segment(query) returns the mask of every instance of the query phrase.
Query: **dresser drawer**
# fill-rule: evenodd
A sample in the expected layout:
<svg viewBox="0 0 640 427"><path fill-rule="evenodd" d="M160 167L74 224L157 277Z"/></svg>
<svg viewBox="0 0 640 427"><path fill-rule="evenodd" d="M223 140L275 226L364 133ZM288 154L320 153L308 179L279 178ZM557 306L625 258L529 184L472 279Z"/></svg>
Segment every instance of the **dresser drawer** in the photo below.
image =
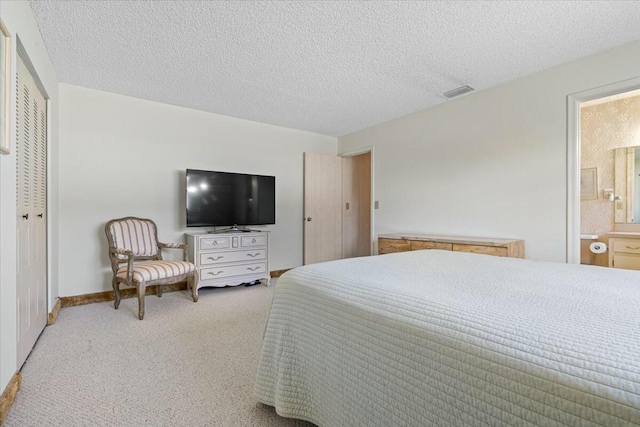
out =
<svg viewBox="0 0 640 427"><path fill-rule="evenodd" d="M247 236L241 238L241 247L245 248L246 247L251 247L266 246L267 242L267 237L265 236Z"/></svg>
<svg viewBox="0 0 640 427"><path fill-rule="evenodd" d="M200 254L200 265L205 265L218 264L242 261L249 261L262 260L266 259L266 249L254 249L256 250L224 252L204 253Z"/></svg>
<svg viewBox="0 0 640 427"><path fill-rule="evenodd" d="M631 253L636 254L640 254L640 239L616 239L614 240L612 239L614 243L613 246L613 251L616 252Z"/></svg>
<svg viewBox="0 0 640 427"><path fill-rule="evenodd" d="M636 270L640 270L640 255L636 254L622 253L619 252L614 254L613 261L613 268Z"/></svg>
<svg viewBox="0 0 640 427"><path fill-rule="evenodd" d="M416 240L410 242L410 248L412 251L415 250L432 249L447 250L451 251L453 245L450 243L437 242L427 241L422 241Z"/></svg>
<svg viewBox="0 0 640 427"><path fill-rule="evenodd" d="M200 238L200 249L202 250L221 249L230 248L230 237L212 237L210 238Z"/></svg>
<svg viewBox="0 0 640 427"><path fill-rule="evenodd" d="M378 254L384 254L400 252L410 251L410 241L402 239L394 239L380 238L378 241Z"/></svg>
<svg viewBox="0 0 640 427"><path fill-rule="evenodd" d="M453 244L452 251L458 251L489 255L496 256L500 256L504 257L508 256L508 252L507 248L503 247L487 246L474 245L458 244Z"/></svg>
<svg viewBox="0 0 640 427"><path fill-rule="evenodd" d="M231 266L202 268L200 271L200 280L205 280L237 276L248 275L266 272L266 263L253 263L251 264L237 265Z"/></svg>

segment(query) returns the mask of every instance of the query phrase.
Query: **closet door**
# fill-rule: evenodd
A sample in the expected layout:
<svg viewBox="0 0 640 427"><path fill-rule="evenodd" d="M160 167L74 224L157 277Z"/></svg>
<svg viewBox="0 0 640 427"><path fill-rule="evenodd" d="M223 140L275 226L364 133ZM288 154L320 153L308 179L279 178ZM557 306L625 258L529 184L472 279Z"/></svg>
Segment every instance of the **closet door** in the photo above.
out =
<svg viewBox="0 0 640 427"><path fill-rule="evenodd" d="M342 259L342 158L334 155L306 152L304 156L304 198L303 261L305 265L333 260Z"/></svg>
<svg viewBox="0 0 640 427"><path fill-rule="evenodd" d="M23 364L45 326L47 317L46 304L46 134L46 100L37 87L31 74L18 55L17 74L16 154L17 192L17 273L18 369Z"/></svg>

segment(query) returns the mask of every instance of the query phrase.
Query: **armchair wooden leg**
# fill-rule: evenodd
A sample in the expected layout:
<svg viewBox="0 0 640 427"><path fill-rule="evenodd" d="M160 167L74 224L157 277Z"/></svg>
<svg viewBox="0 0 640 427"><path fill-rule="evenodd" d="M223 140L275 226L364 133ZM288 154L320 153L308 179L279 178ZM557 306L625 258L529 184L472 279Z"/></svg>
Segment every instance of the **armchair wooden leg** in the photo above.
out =
<svg viewBox="0 0 640 427"><path fill-rule="evenodd" d="M120 290L119 289L119 285L115 277L114 277L112 281L112 286L114 290L115 297L114 301L114 305L115 309L118 309L120 304L121 298Z"/></svg>
<svg viewBox="0 0 640 427"><path fill-rule="evenodd" d="M191 287L192 297L193 301L196 302L198 301L197 286L197 271L193 276L189 277L188 282L189 286Z"/></svg>
<svg viewBox="0 0 640 427"><path fill-rule="evenodd" d="M160 297L162 296L162 286L163 285L159 284L157 286L157 296Z"/></svg>
<svg viewBox="0 0 640 427"><path fill-rule="evenodd" d="M139 284L138 284L137 288L139 307L139 313L138 315L140 320L144 320L143 319L145 312L145 307L144 303L146 290L146 285L143 283Z"/></svg>

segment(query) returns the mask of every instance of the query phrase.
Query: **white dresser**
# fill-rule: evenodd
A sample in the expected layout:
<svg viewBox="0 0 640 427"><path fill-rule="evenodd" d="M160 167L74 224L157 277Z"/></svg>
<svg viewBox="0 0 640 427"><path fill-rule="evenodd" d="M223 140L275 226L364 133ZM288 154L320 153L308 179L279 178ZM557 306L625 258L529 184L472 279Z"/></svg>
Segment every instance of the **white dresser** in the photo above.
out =
<svg viewBox="0 0 640 427"><path fill-rule="evenodd" d="M186 233L187 237L189 260L195 264L199 278L197 288L210 287L234 286L259 280L263 280L267 286L270 280L269 257L269 232L253 232L217 233Z"/></svg>

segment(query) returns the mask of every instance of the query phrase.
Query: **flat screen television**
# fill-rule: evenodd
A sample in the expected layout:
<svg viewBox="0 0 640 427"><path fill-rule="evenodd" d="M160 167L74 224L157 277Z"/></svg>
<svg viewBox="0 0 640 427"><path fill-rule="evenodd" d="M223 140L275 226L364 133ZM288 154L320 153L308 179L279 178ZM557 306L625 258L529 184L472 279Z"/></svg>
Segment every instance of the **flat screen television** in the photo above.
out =
<svg viewBox="0 0 640 427"><path fill-rule="evenodd" d="M227 226L241 226L275 224L275 177L258 175L187 169L186 174L186 227Z"/></svg>

